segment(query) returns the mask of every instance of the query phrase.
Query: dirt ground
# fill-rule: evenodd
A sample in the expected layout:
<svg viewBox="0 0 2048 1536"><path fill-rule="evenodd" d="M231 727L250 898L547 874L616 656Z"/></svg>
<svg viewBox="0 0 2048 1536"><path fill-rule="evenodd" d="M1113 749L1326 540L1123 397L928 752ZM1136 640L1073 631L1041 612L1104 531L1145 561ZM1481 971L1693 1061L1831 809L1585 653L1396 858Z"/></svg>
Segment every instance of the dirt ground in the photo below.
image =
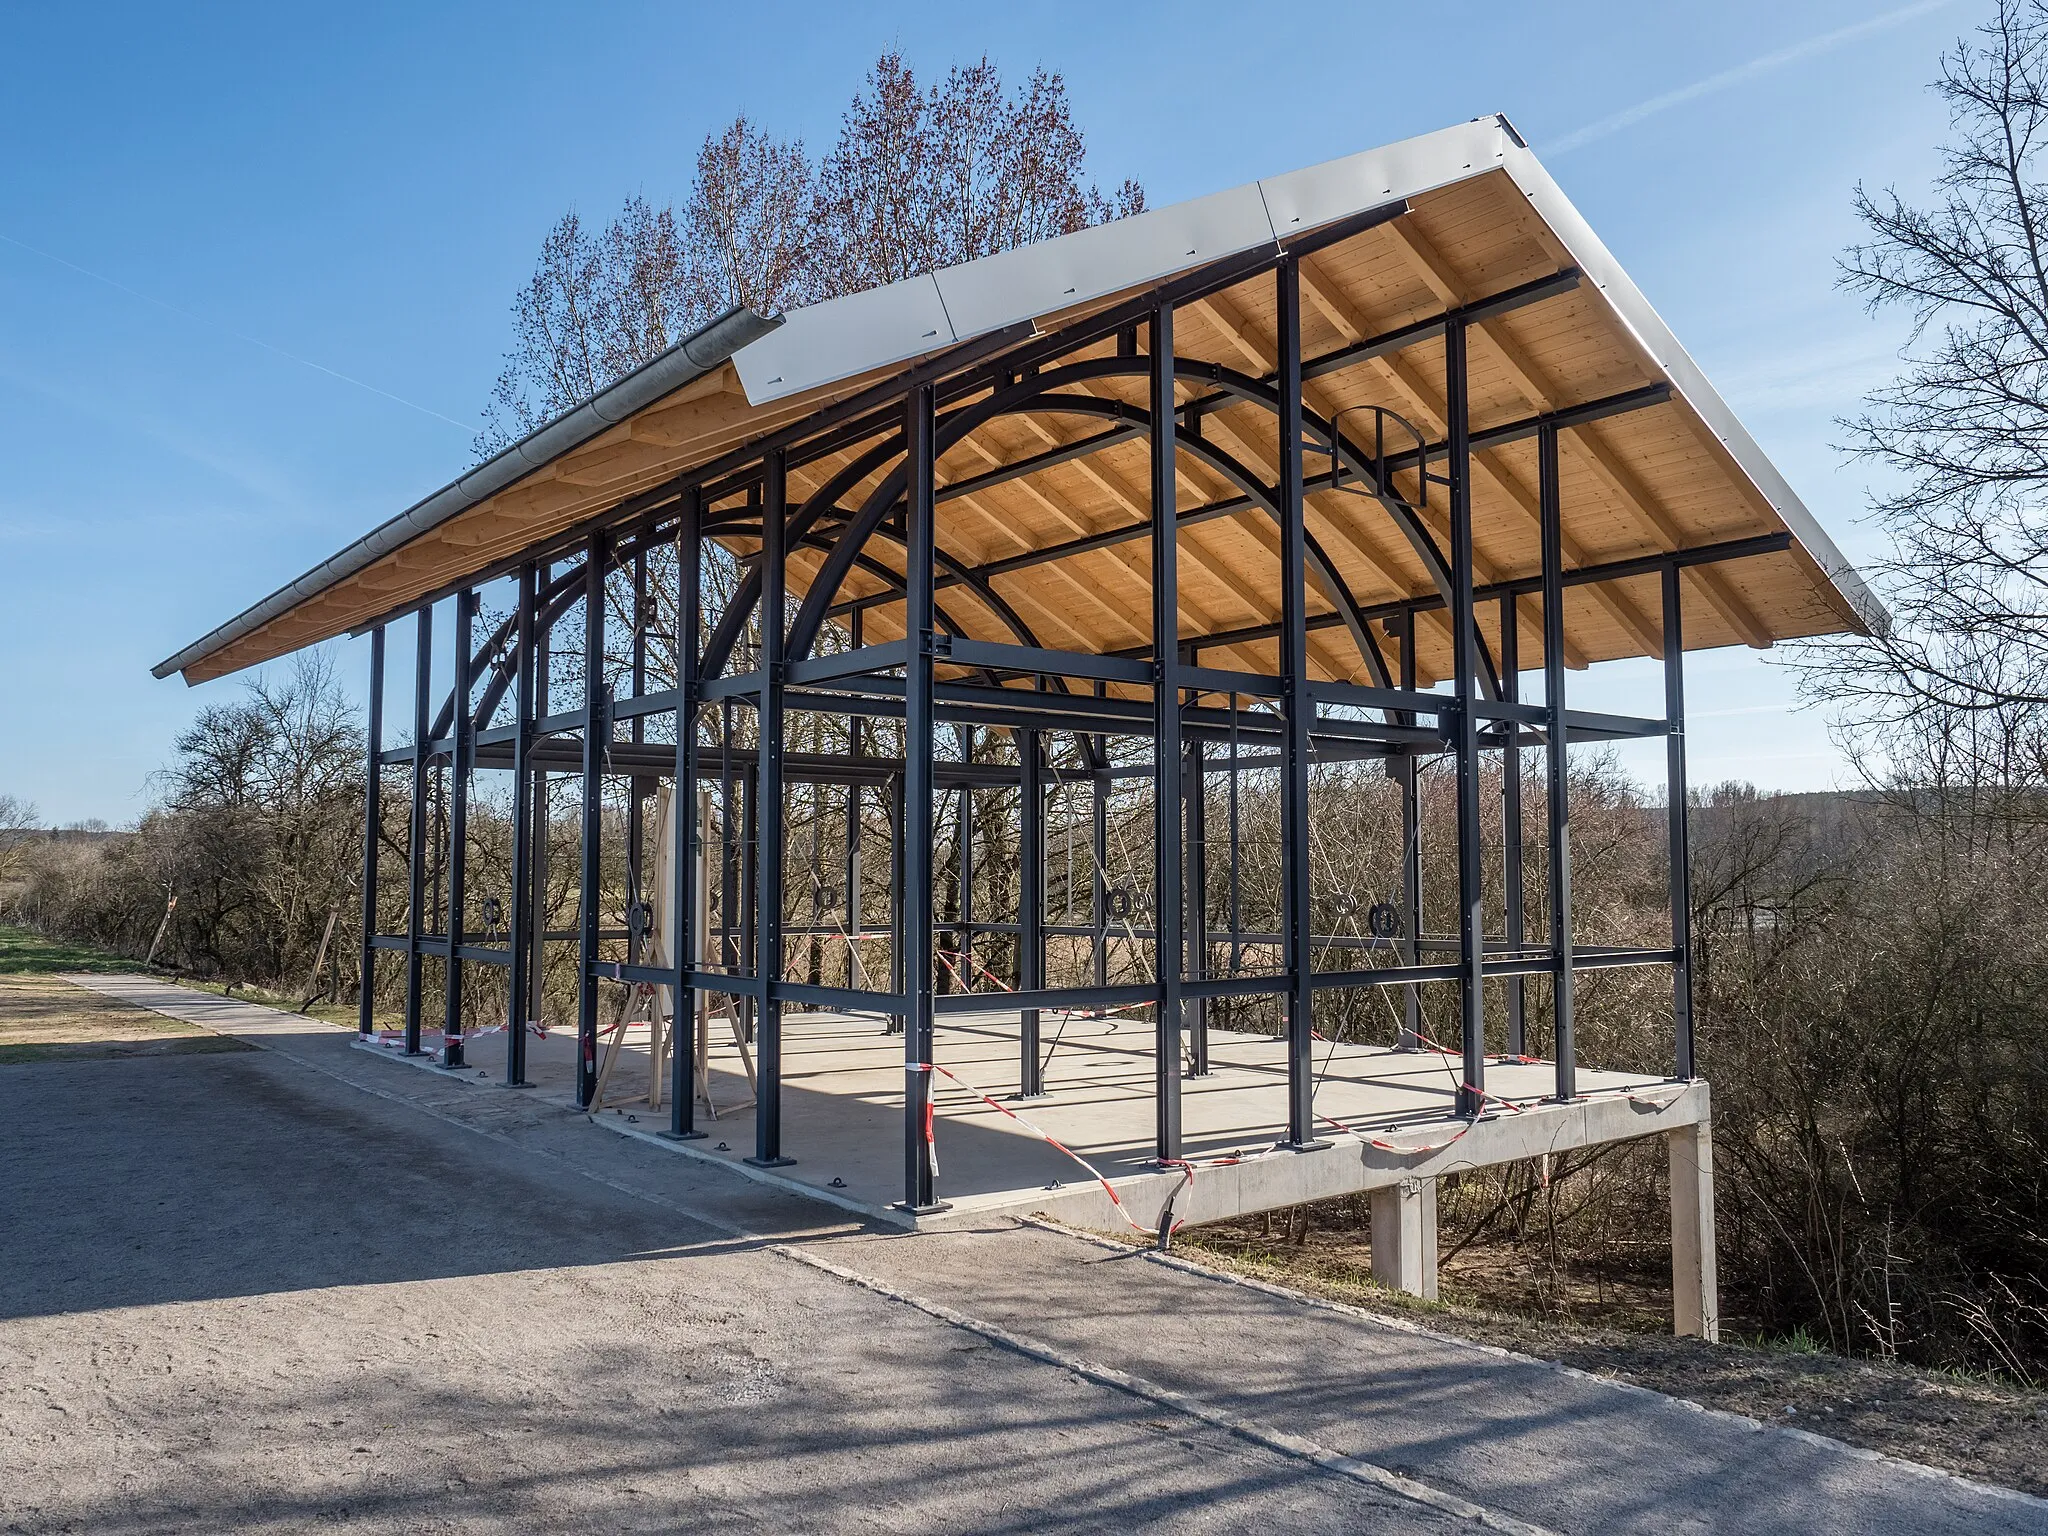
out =
<svg viewBox="0 0 2048 1536"><path fill-rule="evenodd" d="M1188 1231L1175 1240L1175 1251L1203 1263L1373 1311L1402 1315L1437 1331L1549 1360L1767 1422L1799 1427L1866 1448L2040 1495L2048 1495L2048 1467L2040 1453L2048 1438L2048 1393L1819 1351L1671 1338L1669 1328L1669 1292L1642 1275L1604 1276L1572 1320L1484 1304L1526 1291L1525 1265L1504 1248L1469 1248L1441 1273L1446 1302L1426 1303L1372 1284L1368 1235L1364 1230L1314 1230L1300 1246L1288 1242L1278 1218L1269 1237L1258 1220Z"/></svg>
<svg viewBox="0 0 2048 1536"><path fill-rule="evenodd" d="M50 975L0 974L0 1065L51 1060L69 1060L243 1050L248 1048L236 1041L168 1017L90 993Z"/></svg>

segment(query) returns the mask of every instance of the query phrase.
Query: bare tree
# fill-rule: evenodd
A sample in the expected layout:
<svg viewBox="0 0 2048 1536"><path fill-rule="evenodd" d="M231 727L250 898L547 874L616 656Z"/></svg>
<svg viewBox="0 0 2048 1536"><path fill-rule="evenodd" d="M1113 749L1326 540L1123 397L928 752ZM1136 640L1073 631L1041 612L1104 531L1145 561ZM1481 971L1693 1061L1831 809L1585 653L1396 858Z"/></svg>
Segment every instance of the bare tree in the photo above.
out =
<svg viewBox="0 0 2048 1536"><path fill-rule="evenodd" d="M1821 698L1853 704L1862 726L1881 731L1902 718L1948 711L2003 713L2039 758L2037 717L2048 702L2048 426L2048 193L2040 181L2048 120L2048 6L2041 0L1999 0L1992 20L1945 54L1935 89L1949 107L1952 131L1928 205L1858 187L1854 204L1869 236L1845 254L1842 280L1875 310L1904 312L1913 324L1900 375L1870 397L1864 414L1843 423L1855 452L1895 473L1897 487L1874 503L1894 548L1873 570L1899 621L1893 634L1825 644L1807 653L1809 687Z"/></svg>
<svg viewBox="0 0 2048 1536"><path fill-rule="evenodd" d="M801 141L784 141L757 129L743 113L721 133L707 136L698 156L694 181L683 208L687 287L687 319L693 328L743 304L768 313L809 303L826 296L810 225L816 190L815 170Z"/></svg>
<svg viewBox="0 0 2048 1536"><path fill-rule="evenodd" d="M772 311L832 298L1143 210L1143 191L1129 179L1108 196L1084 179L1085 143L1060 74L1039 69L1012 93L986 56L924 90L899 53L880 57L844 114L838 143L822 164L814 164L801 141L780 139L742 114L703 142L681 210L634 196L608 225L594 233L573 210L549 232L533 275L514 300L514 342L497 381L475 451L486 456L600 391L736 304Z"/></svg>
<svg viewBox="0 0 2048 1536"><path fill-rule="evenodd" d="M486 457L594 394L689 334L688 283L683 245L672 208L656 209L636 195L604 230L592 236L575 211L565 214L546 238L533 276L514 299L514 344L496 383L475 448Z"/></svg>
<svg viewBox="0 0 2048 1536"><path fill-rule="evenodd" d="M878 60L846 112L838 145L821 167L815 221L834 291L851 292L1058 235L1144 209L1142 188L1127 179L1111 199L1082 181L1085 144L1060 75L1039 68L1015 95L1006 95L997 69L986 56L924 92L901 55L891 50Z"/></svg>
<svg viewBox="0 0 2048 1536"><path fill-rule="evenodd" d="M25 864L30 841L40 827L40 814L34 803L13 794L0 793L0 885L4 885L18 873Z"/></svg>

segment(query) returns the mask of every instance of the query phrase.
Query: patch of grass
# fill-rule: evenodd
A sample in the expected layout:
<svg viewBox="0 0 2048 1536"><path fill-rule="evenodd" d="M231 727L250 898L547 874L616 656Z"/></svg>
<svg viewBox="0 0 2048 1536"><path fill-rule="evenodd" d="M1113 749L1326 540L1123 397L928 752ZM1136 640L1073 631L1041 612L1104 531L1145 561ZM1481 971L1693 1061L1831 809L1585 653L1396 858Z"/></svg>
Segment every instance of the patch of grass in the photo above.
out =
<svg viewBox="0 0 2048 1536"><path fill-rule="evenodd" d="M208 1035L176 1035L154 1040L115 1040L18 1043L0 1043L0 1067L44 1062L116 1059L245 1051L257 1048L228 1036Z"/></svg>
<svg viewBox="0 0 2048 1536"><path fill-rule="evenodd" d="M134 972L142 969L137 961L88 947L51 939L15 926L0 924L0 975L47 975L65 972Z"/></svg>
<svg viewBox="0 0 2048 1536"><path fill-rule="evenodd" d="M167 1055L242 1049L243 1043L192 1024L103 995L53 975L0 974L0 1064L15 1065L49 1061Z"/></svg>

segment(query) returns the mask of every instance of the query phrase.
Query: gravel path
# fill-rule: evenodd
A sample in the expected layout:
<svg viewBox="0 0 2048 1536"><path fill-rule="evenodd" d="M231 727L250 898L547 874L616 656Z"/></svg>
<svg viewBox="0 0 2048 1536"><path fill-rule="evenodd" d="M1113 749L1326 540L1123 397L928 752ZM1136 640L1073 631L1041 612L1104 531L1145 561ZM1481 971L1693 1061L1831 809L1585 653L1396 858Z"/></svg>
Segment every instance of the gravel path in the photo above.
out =
<svg viewBox="0 0 2048 1536"><path fill-rule="evenodd" d="M1025 1226L915 1237L864 1230L833 1212L593 1125L560 1105L417 1070L350 1048L343 1034L161 986L155 1001L224 1028L260 1027L261 1052L0 1068L0 1466L0 1524L11 1530L423 1529L1358 1530L1502 1529L2048 1531L2048 1506L1521 1360ZM155 985L99 981L131 997Z"/></svg>

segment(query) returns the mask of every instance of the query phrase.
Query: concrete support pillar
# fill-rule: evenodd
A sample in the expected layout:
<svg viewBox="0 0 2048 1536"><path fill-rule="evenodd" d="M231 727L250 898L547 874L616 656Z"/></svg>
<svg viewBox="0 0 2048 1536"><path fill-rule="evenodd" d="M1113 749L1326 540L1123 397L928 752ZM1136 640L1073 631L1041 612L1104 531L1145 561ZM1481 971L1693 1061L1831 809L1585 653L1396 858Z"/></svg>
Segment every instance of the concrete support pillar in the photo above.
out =
<svg viewBox="0 0 2048 1536"><path fill-rule="evenodd" d="M1675 1334L1719 1340L1711 1126L1704 1121L1666 1133L1669 1157Z"/></svg>
<svg viewBox="0 0 2048 1536"><path fill-rule="evenodd" d="M1437 1300L1437 1181L1433 1178L1410 1178L1370 1192L1370 1235L1374 1280L1381 1285L1429 1300Z"/></svg>

